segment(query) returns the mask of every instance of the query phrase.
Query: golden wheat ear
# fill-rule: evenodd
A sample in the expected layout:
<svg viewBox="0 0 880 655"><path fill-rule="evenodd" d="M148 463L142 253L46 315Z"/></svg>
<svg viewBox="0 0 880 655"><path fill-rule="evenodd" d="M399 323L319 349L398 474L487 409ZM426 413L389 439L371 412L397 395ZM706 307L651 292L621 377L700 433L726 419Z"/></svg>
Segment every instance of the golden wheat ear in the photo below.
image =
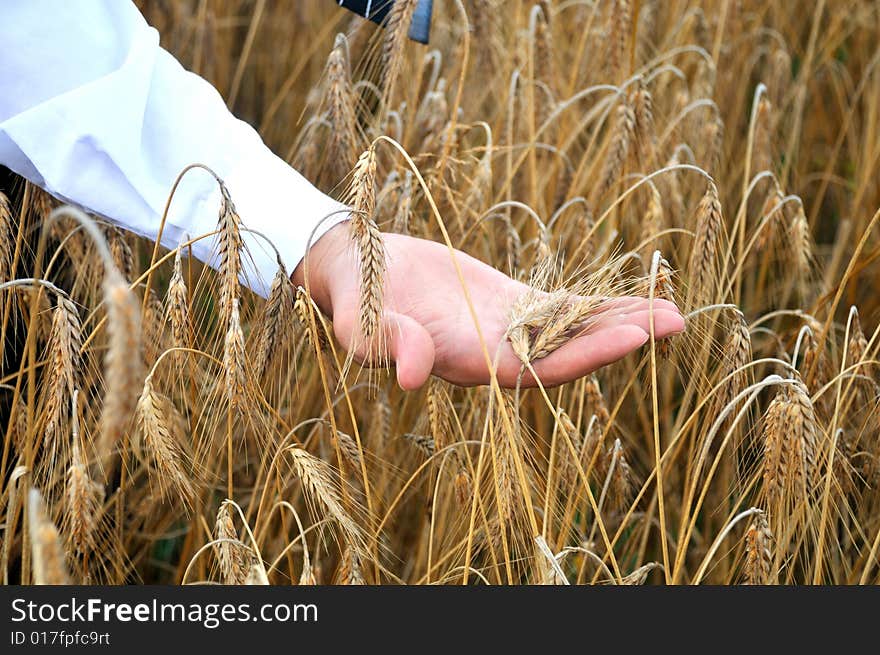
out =
<svg viewBox="0 0 880 655"><path fill-rule="evenodd" d="M169 282L165 303L165 310L168 322L170 322L174 348L189 348L192 344L193 331L190 315L190 309L189 294L183 272L180 247L175 254L172 277Z"/></svg>
<svg viewBox="0 0 880 655"><path fill-rule="evenodd" d="M229 501L224 501L219 508L215 524L216 551L223 583L230 585L239 585L246 584L251 576L251 571L255 556L252 550L240 540L229 510Z"/></svg>
<svg viewBox="0 0 880 655"><path fill-rule="evenodd" d="M326 64L326 76L323 109L329 124L329 140L326 150L329 177L335 185L349 173L357 158L361 141L358 131L357 113L356 109L357 97L352 85L348 43L344 34L338 34Z"/></svg>
<svg viewBox="0 0 880 655"><path fill-rule="evenodd" d="M345 509L340 487L335 481L333 468L323 460L296 445L287 449L294 474L299 479L309 507L314 510L319 508L335 522L344 541L352 547L363 549L366 542L361 528Z"/></svg>
<svg viewBox="0 0 880 655"><path fill-rule="evenodd" d="M296 312L294 308L296 300L296 293L292 282L283 264L279 261L279 267L270 287L269 297L263 307L261 319L259 323L261 327L257 340L254 368L254 378L258 381L262 380L275 357L292 338Z"/></svg>
<svg viewBox="0 0 880 655"><path fill-rule="evenodd" d="M371 146L359 158L354 170L348 196L348 203L351 208L350 233L357 252L360 275L360 311L359 330L345 366L346 371L352 360L353 354L360 346L366 347L365 360L368 364L384 365L387 361L384 336L382 330L384 287L387 262L383 239L374 218L376 209L376 186L377 164L375 148Z"/></svg>
<svg viewBox="0 0 880 655"><path fill-rule="evenodd" d="M595 318L603 303L603 299L618 295L631 284L618 276L622 259L614 258L598 271L587 275L576 274L570 281L560 281L561 269L553 257L548 257L533 269L529 289L518 297L510 308L506 337L517 356L526 368L533 362L548 356L573 339L587 332L595 323Z"/></svg>
<svg viewBox="0 0 880 655"><path fill-rule="evenodd" d="M616 117L614 127L611 136L609 149L604 162L600 184L598 188L600 197L604 196L619 181L629 155L635 135L636 119L635 111L627 98L623 97L616 111Z"/></svg>
<svg viewBox="0 0 880 655"><path fill-rule="evenodd" d="M15 234L15 221L8 197L0 190L0 281L5 281L13 278L13 257L16 239Z"/></svg>
<svg viewBox="0 0 880 655"><path fill-rule="evenodd" d="M36 479L41 482L48 482L57 465L63 467L67 456L66 439L62 436L67 427L69 412L75 390L79 387L82 374L80 351L82 346L81 325L77 308L71 300L58 294L56 307L53 313L47 352L49 366L44 394L45 400L40 413L46 418L43 429L44 437L44 453L36 468Z"/></svg>
<svg viewBox="0 0 880 655"><path fill-rule="evenodd" d="M689 306L710 302L713 297L718 278L717 254L721 246L724 227L721 206L717 188L714 183L710 182L697 210L696 231L688 267L691 284Z"/></svg>
<svg viewBox="0 0 880 655"><path fill-rule="evenodd" d="M355 549L347 547L343 553L336 576L336 584L343 585L365 585L366 583L361 566L360 559Z"/></svg>
<svg viewBox="0 0 880 655"><path fill-rule="evenodd" d="M238 299L233 299L228 326L224 341L223 357L224 379L224 387L227 400L231 409L244 411L247 403L248 376L244 337L241 324Z"/></svg>
<svg viewBox="0 0 880 655"><path fill-rule="evenodd" d="M676 298L675 287L673 283L674 273L668 261L661 256L657 265L655 280L654 297L676 303ZM657 348L658 352L662 358L667 359L672 355L672 338L666 338L657 343Z"/></svg>
<svg viewBox="0 0 880 655"><path fill-rule="evenodd" d="M150 467L149 471L150 479L156 483L160 495L168 501L180 499L186 507L191 505L195 495L192 479L188 474L183 452L180 445L181 435L177 434L178 421L175 417L176 411L171 400L161 394L155 389L152 374L147 376L136 408L136 420L138 430L143 440Z"/></svg>
<svg viewBox="0 0 880 655"><path fill-rule="evenodd" d="M65 534L67 546L74 555L84 557L96 548L96 530L99 519L99 511L104 495L104 488L91 478L81 454L78 412L77 405L78 391L72 401L72 447L71 462L65 478L64 515L62 530Z"/></svg>
<svg viewBox="0 0 880 655"><path fill-rule="evenodd" d="M381 54L383 67L380 87L382 91L382 106L387 109L394 97L397 85L405 60L405 53L404 49L413 16L420 0L397 0L393 5L385 24L386 32L382 46Z"/></svg>
<svg viewBox="0 0 880 655"><path fill-rule="evenodd" d="M105 360L105 393L101 417L101 429L98 444L99 460L105 468L105 473L109 474L110 460L129 425L134 414L143 379L143 359L141 337L141 309L133 293L121 276L114 269L106 276L104 293L108 312L108 348Z"/></svg>
<svg viewBox="0 0 880 655"><path fill-rule="evenodd" d="M622 578L619 584L623 585L636 586L643 585L646 581L649 574L655 569L664 570L663 564L656 562L650 562L633 571L633 572Z"/></svg>
<svg viewBox="0 0 880 655"><path fill-rule="evenodd" d="M609 24L605 31L609 35L608 44L608 56L606 62L606 70L607 78L613 82L620 82L626 75L629 64L627 60L628 48L633 17L631 0L614 0L608 18Z"/></svg>
<svg viewBox="0 0 880 655"><path fill-rule="evenodd" d="M725 406L747 386L749 375L747 368L752 359L751 331L740 310L735 310L736 317L728 331L728 337L722 351L721 360L720 376L723 385L718 402L719 407Z"/></svg>
<svg viewBox="0 0 880 655"><path fill-rule="evenodd" d="M759 511L745 533L745 562L743 566L743 576L744 584L751 585L761 585L774 584L775 580L772 573L773 561L773 537L764 512Z"/></svg>
<svg viewBox="0 0 880 655"><path fill-rule="evenodd" d="M233 303L240 298L240 280L242 273L242 252L244 248L244 244L241 233L242 228L241 220L228 190L223 182L218 177L221 193L221 203L218 220L219 237L217 246L219 259L219 269L221 281L220 299L219 304L224 323L228 325L233 309Z"/></svg>
<svg viewBox="0 0 880 655"><path fill-rule="evenodd" d="M60 219L67 218L77 222L85 233L91 238L91 245L96 251L103 266L103 300L107 310L107 348L104 360L104 395L100 421L100 432L97 445L98 463L105 478L109 478L114 455L118 444L126 432L131 420L143 378L142 323L141 309L133 292L116 265L111 250L103 233L94 220L73 207L60 207L51 212L46 220L48 229Z"/></svg>
<svg viewBox="0 0 880 655"><path fill-rule="evenodd" d="M41 494L37 489L31 488L28 495L28 522L33 562L33 583L39 585L62 585L71 584L71 579L65 563L64 550L59 532L49 516Z"/></svg>

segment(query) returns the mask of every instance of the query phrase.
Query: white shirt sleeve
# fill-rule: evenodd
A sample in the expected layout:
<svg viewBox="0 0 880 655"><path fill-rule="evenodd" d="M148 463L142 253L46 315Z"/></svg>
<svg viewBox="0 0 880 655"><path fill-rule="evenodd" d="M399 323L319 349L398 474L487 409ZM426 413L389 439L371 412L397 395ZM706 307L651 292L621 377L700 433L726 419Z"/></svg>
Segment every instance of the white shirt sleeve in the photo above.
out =
<svg viewBox="0 0 880 655"><path fill-rule="evenodd" d="M321 192L267 148L253 128L232 116L216 89L200 77L183 69L171 54L159 47L159 35L128 0L0 0L0 162L55 196L108 219L136 233L155 240L164 208L175 178L189 163L203 163L225 181L245 227L264 234L276 246L289 273L299 264L311 235L312 243L331 226L348 217L344 206ZM205 170L195 169L186 174L173 198L161 244L174 248L187 235L194 237L215 231L221 198L215 181ZM277 268L276 252L260 237L247 233L243 236L250 255L242 281L264 297ZM192 247L196 257L211 264L214 239L203 239Z"/></svg>

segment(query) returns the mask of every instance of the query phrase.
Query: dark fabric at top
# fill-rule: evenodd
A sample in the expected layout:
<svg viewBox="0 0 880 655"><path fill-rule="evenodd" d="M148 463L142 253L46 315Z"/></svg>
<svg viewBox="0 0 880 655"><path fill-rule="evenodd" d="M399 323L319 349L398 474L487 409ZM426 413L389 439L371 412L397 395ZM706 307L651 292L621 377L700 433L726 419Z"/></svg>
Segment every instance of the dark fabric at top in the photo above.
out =
<svg viewBox="0 0 880 655"><path fill-rule="evenodd" d="M386 19L394 0L333 0L338 4L381 25ZM428 44L433 0L418 0L408 35L411 40Z"/></svg>

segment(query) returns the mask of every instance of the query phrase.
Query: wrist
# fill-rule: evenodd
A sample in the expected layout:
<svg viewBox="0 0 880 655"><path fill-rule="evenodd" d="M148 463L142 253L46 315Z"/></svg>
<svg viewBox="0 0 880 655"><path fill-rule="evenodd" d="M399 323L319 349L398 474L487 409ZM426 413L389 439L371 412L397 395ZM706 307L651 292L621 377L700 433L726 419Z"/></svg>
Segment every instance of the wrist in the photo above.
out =
<svg viewBox="0 0 880 655"><path fill-rule="evenodd" d="M332 301L331 284L333 277L334 263L340 260L344 254L348 240L348 223L345 221L334 226L322 235L309 249L306 254L293 271L291 278L294 284L308 289L311 297L323 312L332 317ZM308 287L305 283L308 276Z"/></svg>

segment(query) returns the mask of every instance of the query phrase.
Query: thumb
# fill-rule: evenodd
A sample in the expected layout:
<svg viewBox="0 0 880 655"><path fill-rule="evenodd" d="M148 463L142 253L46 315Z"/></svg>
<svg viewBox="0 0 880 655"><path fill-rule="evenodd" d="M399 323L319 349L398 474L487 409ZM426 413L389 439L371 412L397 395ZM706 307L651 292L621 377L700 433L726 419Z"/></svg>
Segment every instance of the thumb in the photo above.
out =
<svg viewBox="0 0 880 655"><path fill-rule="evenodd" d="M396 365L396 372L398 383L403 390L415 390L422 386L430 376L434 364L435 350L432 338L424 327L409 316L392 312L386 312L384 319L388 347L388 351Z"/></svg>

